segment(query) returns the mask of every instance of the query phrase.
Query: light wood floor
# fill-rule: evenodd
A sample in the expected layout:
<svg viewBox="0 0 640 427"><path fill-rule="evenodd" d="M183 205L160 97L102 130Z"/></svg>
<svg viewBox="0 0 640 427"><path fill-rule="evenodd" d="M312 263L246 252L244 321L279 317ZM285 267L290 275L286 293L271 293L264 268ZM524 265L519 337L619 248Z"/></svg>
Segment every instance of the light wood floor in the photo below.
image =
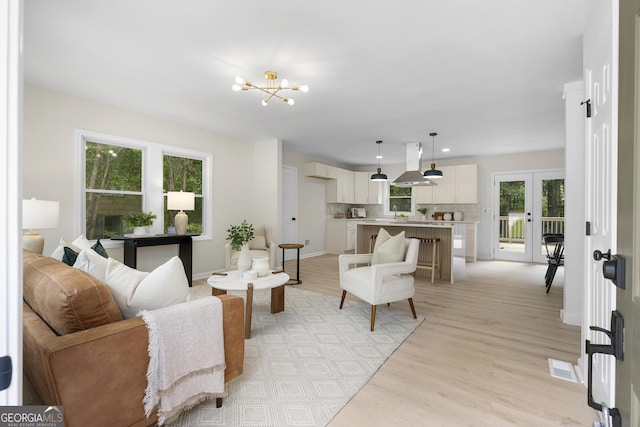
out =
<svg viewBox="0 0 640 427"><path fill-rule="evenodd" d="M549 375L548 358L576 363L580 352L580 331L578 327L564 325L558 317L562 304L562 275L557 276L549 294L545 294L544 279L545 266L497 261L485 261L465 265L465 276L454 284L440 283L431 284L423 278L416 279L415 307L418 314L426 319L328 425L333 426L501 426L590 426L598 415L586 405L586 389L583 385L554 378ZM300 260L300 288L334 296L340 296L337 255L324 255ZM404 301L390 306L410 313L409 304ZM285 266L289 275L295 276L295 261L288 261ZM386 310L387 306L379 306L377 310Z"/></svg>

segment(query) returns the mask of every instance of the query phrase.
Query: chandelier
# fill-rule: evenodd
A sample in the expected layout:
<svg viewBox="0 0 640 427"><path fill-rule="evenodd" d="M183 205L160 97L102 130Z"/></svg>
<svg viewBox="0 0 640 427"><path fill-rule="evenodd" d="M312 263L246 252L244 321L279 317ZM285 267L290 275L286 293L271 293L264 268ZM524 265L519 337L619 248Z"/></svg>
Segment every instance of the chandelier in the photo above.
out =
<svg viewBox="0 0 640 427"><path fill-rule="evenodd" d="M306 85L295 86L297 85L290 85L288 79L283 79L277 84L278 73L274 71L265 71L264 75L267 80L267 86L258 86L239 76L235 77L235 82L232 86L232 91L239 91L252 89L256 89L265 93L268 96L262 100L262 105L267 106L272 98L276 98L293 106L295 103L294 99L278 94L282 91L291 90L293 91L308 92L310 87Z"/></svg>

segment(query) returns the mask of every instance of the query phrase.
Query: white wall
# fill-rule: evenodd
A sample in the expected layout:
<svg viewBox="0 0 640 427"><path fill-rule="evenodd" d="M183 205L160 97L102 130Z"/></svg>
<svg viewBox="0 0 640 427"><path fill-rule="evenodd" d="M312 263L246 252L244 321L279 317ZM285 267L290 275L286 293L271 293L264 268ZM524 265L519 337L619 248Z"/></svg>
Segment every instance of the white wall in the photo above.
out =
<svg viewBox="0 0 640 427"><path fill-rule="evenodd" d="M194 242L193 257L193 277L202 277L214 270L224 268L224 245L229 225L239 223L244 216L250 221L256 220L254 175L255 165L255 144L157 117L33 86L26 85L24 95L24 198L34 197L49 200L58 200L61 204L61 223L58 229L40 231L46 241L44 253L49 255L57 245L60 236L72 241L80 232L81 225L79 221L80 197L76 189L78 184L77 163L78 155L74 138L75 129L82 129L150 142L187 148L212 153L213 157L213 230L212 239ZM168 255L177 254L177 246L156 247L139 250L139 269L150 270L165 261ZM122 259L122 248L111 248L108 253L116 259ZM277 150L277 143L265 143L264 152ZM273 194L279 190L271 188L274 181L268 178L269 192ZM273 174L274 168L262 167L261 173ZM268 154L271 162L274 154Z"/></svg>
<svg viewBox="0 0 640 427"><path fill-rule="evenodd" d="M304 167L305 163L320 160L298 152L284 150L282 163L288 166L297 168L298 186L297 192L298 208L296 224L298 228L297 233L298 241L303 243L308 239L310 244L301 249L301 257L306 257L321 254L325 251L324 241L325 235L326 205L325 180L304 176Z"/></svg>
<svg viewBox="0 0 640 427"><path fill-rule="evenodd" d="M272 237L277 245L280 241L280 224L281 198L280 194L282 174L281 170L282 144L280 140L275 139L258 143L255 145L254 174L253 217L252 224L264 224L272 229Z"/></svg>

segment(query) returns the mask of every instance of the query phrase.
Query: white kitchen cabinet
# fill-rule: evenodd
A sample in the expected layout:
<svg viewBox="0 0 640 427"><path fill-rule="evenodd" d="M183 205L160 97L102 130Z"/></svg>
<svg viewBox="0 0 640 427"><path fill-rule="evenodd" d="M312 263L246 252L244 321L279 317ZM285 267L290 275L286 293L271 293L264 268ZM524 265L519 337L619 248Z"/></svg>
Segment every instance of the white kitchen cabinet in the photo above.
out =
<svg viewBox="0 0 640 427"><path fill-rule="evenodd" d="M477 164L469 164L467 165L444 166L438 167L443 173L443 178L433 181L438 185L431 187L414 187L415 199L415 203L438 203L445 204L468 203L477 203Z"/></svg>
<svg viewBox="0 0 640 427"><path fill-rule="evenodd" d="M354 203L354 172L344 169L336 168L336 179L327 181L326 188L326 199L327 203Z"/></svg>
<svg viewBox="0 0 640 427"><path fill-rule="evenodd" d="M355 245L356 225L358 221L354 220L340 219L327 219L325 230L325 249L327 253L340 255L348 251L355 250Z"/></svg>
<svg viewBox="0 0 640 427"><path fill-rule="evenodd" d="M466 225L465 252L465 256L466 262L476 262L477 258L477 229L476 224L468 223Z"/></svg>
<svg viewBox="0 0 640 427"><path fill-rule="evenodd" d="M414 200L416 204L427 204L434 203L433 190L436 186L416 186L411 190L413 190Z"/></svg>
<svg viewBox="0 0 640 427"><path fill-rule="evenodd" d="M467 165L457 165L455 170L456 182L456 203L478 203L477 174L477 164L469 164Z"/></svg>
<svg viewBox="0 0 640 427"><path fill-rule="evenodd" d="M443 178L434 180L437 185L433 187L434 197L433 203L456 203L456 166L442 166L438 168L443 172Z"/></svg>
<svg viewBox="0 0 640 427"><path fill-rule="evenodd" d="M380 183L376 181L371 181L370 178L371 174L368 172L358 172L354 172L354 204L381 204L382 201L380 195Z"/></svg>
<svg viewBox="0 0 640 427"><path fill-rule="evenodd" d="M310 162L305 164L305 176L318 178L325 179L337 179L337 172L338 168L320 163L316 162Z"/></svg>
<svg viewBox="0 0 640 427"><path fill-rule="evenodd" d="M356 221L347 221L346 228L346 251L351 251L355 250L356 242Z"/></svg>

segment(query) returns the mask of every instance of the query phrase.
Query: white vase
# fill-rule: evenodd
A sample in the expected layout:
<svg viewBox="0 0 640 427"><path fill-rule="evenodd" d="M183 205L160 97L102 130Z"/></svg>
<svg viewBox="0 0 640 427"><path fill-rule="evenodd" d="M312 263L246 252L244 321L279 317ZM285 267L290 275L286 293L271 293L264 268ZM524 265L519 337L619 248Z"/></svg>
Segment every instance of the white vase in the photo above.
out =
<svg viewBox="0 0 640 427"><path fill-rule="evenodd" d="M238 260L237 265L239 271L243 272L251 269L252 263L252 259L250 255L249 248L247 243L244 243L241 248Z"/></svg>
<svg viewBox="0 0 640 427"><path fill-rule="evenodd" d="M144 226L137 226L139 227L134 227L133 232L134 235L145 235L146 233L146 227Z"/></svg>
<svg viewBox="0 0 640 427"><path fill-rule="evenodd" d="M269 272L269 258L267 257L256 257L254 258L253 259L253 263L251 269L257 272L257 275L260 277L266 276Z"/></svg>

